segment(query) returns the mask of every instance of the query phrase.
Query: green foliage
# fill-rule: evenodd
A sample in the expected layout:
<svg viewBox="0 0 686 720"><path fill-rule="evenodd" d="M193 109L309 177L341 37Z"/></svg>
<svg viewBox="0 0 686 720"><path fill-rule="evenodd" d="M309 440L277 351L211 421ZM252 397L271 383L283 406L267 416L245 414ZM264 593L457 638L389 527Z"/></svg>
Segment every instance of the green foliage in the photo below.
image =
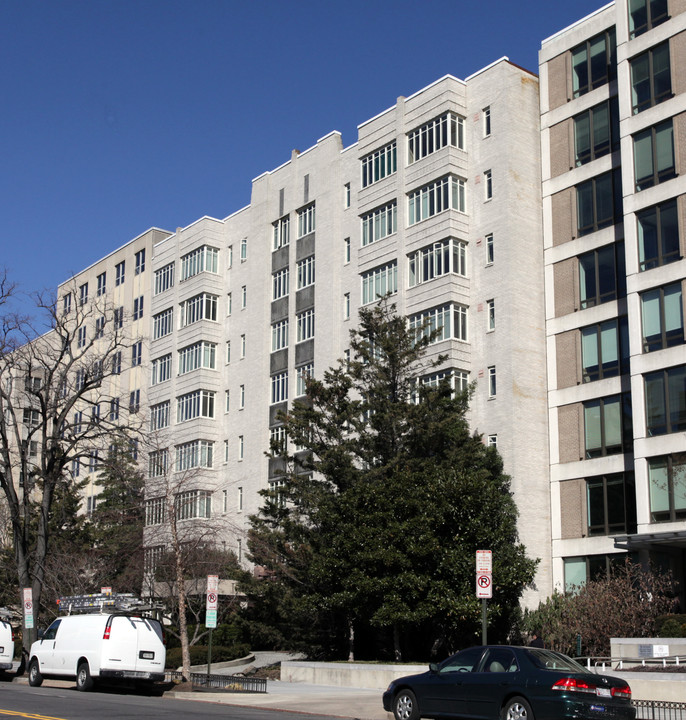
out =
<svg viewBox="0 0 686 720"><path fill-rule="evenodd" d="M681 638L686 637L686 614L671 614L656 618L656 637L667 638Z"/></svg>
<svg viewBox="0 0 686 720"><path fill-rule="evenodd" d="M284 461L283 485L278 495L265 493L265 508L253 519L249 542L252 559L266 571L269 580L246 588L256 607L268 607L276 628L286 639L300 638L311 655L339 656L351 648L355 626L374 632L378 639L372 651L377 657L391 632L396 660L403 650L426 657L479 639L482 606L474 591L475 551L483 547L494 551L495 592L489 611L499 639L504 640L523 587L533 579L536 564L517 541L516 510L498 453L469 432L467 420L468 392L452 394L448 380L434 387L415 380L445 362L442 356L429 361L425 356L431 333L418 337L385 301L360 311L360 329L351 332L351 359L324 373L323 380L309 380L305 402L295 402L289 415L282 417L290 440L305 451L287 457L282 446L273 446L271 455Z"/></svg>
<svg viewBox="0 0 686 720"><path fill-rule="evenodd" d="M250 654L250 646L246 644L237 644L229 646L214 645L213 642L211 663L230 661L246 657ZM191 662L192 665L207 665L208 647L205 645L193 645L189 647ZM182 663L181 654L181 647L167 649L166 660L166 668L173 669L180 667Z"/></svg>
<svg viewBox="0 0 686 720"><path fill-rule="evenodd" d="M625 563L612 568L608 577L591 580L574 592L565 594L556 593L538 606L537 610L527 613L524 619L524 626L531 632L535 630L539 631L547 647L572 655L577 655L577 635L581 635L582 655L595 656L610 656L610 639L614 637L655 637L657 633L657 619L675 606L672 574L645 569L627 559Z"/></svg>

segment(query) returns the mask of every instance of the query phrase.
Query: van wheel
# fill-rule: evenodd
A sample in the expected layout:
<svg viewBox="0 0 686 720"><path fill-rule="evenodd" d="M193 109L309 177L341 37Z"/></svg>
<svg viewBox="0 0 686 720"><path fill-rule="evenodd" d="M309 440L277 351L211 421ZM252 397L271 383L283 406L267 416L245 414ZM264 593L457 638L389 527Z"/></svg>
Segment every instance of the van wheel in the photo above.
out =
<svg viewBox="0 0 686 720"><path fill-rule="evenodd" d="M93 687L93 680L90 674L88 662L82 662L78 667L76 681L77 690L82 691L90 691Z"/></svg>
<svg viewBox="0 0 686 720"><path fill-rule="evenodd" d="M29 666L28 681L30 686L34 687L38 687L42 685L43 677L40 671L38 662L35 658L31 660Z"/></svg>

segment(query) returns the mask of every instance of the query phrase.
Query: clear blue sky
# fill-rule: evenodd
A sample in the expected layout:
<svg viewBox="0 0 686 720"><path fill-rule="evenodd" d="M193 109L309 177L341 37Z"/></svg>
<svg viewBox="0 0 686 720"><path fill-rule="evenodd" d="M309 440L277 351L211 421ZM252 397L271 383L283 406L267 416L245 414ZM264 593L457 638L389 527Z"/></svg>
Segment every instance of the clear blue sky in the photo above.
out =
<svg viewBox="0 0 686 720"><path fill-rule="evenodd" d="M356 141L356 126L449 72L462 79L502 56L536 73L540 41L599 8L604 2L543 0L478 2L463 0L348 0L344 2L291 0L0 0L0 263L25 292L50 289L152 226L174 231L204 215L222 218L249 203L252 178L289 160L292 148L306 149L332 130L341 131L346 147Z"/></svg>

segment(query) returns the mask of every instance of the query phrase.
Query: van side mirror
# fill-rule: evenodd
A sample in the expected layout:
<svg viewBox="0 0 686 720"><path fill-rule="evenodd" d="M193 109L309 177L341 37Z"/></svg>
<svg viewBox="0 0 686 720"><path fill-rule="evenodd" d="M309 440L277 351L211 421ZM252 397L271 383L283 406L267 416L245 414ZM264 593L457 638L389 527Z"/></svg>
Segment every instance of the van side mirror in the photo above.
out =
<svg viewBox="0 0 686 720"><path fill-rule="evenodd" d="M43 629L39 629L37 632L37 638L38 640L42 640L45 634L45 630Z"/></svg>

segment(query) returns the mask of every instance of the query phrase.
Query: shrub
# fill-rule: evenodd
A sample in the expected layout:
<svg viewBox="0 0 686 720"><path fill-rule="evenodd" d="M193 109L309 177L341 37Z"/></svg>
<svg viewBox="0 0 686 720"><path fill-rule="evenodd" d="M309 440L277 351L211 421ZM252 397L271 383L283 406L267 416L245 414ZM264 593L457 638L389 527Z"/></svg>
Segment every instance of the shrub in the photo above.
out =
<svg viewBox="0 0 686 720"><path fill-rule="evenodd" d="M246 656L250 654L250 647L246 644L237 644L229 646L213 645L211 663L223 662L238 659ZM207 665L208 646L204 645L194 645L189 648L190 653L191 665ZM166 656L166 667L170 669L175 669L182 665L181 647L169 649Z"/></svg>

